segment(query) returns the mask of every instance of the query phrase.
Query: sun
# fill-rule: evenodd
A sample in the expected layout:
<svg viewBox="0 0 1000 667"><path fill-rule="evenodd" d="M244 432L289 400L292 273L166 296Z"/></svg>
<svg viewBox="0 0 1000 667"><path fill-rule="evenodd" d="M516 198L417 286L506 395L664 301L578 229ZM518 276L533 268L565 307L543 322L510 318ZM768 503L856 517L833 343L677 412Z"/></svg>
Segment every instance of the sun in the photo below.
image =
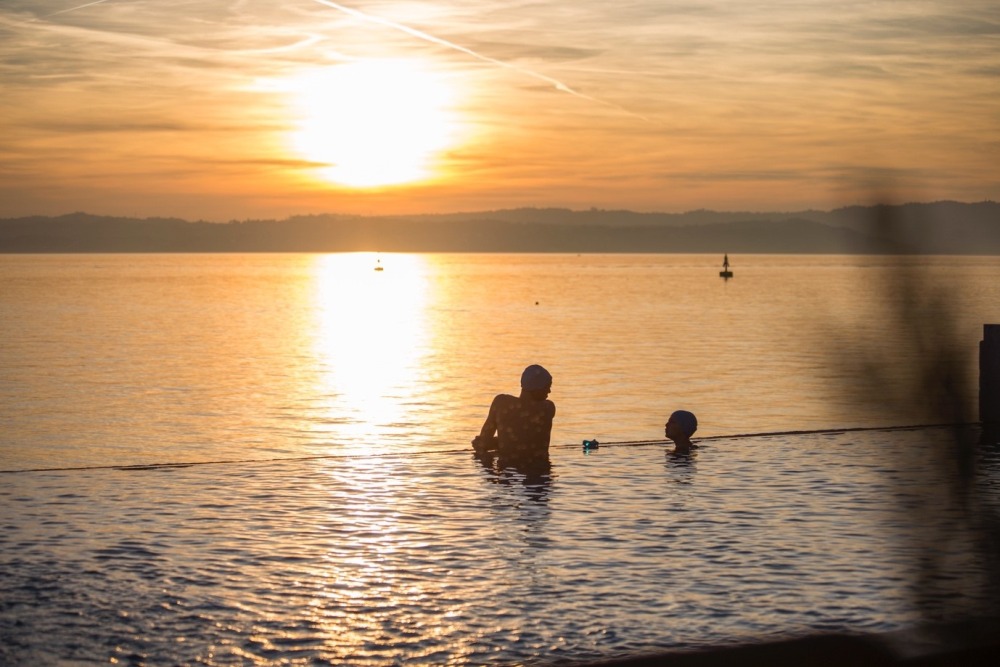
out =
<svg viewBox="0 0 1000 667"><path fill-rule="evenodd" d="M295 77L290 86L296 109L297 122L292 137L293 148L306 159L321 165L319 172L324 179L344 186L367 188L415 182L433 177L433 160L454 143L457 132L453 92L445 77L412 60L358 60L311 71Z"/></svg>

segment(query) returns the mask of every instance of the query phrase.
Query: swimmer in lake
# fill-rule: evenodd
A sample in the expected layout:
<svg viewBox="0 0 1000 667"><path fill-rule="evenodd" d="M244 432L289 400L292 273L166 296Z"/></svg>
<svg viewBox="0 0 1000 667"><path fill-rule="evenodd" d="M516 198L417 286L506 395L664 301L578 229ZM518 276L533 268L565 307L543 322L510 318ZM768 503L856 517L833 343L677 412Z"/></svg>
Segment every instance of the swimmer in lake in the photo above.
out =
<svg viewBox="0 0 1000 667"><path fill-rule="evenodd" d="M496 454L501 465L530 466L547 464L552 424L555 413L555 404L547 398L551 390L552 376L541 365L531 365L524 369L521 378L521 391L518 397L507 394L499 394L494 398L480 433L472 442L476 453L482 455Z"/></svg>
<svg viewBox="0 0 1000 667"><path fill-rule="evenodd" d="M665 425L665 436L674 442L675 448L672 453L681 454L686 454L698 446L692 444L690 437L696 432L698 425L697 419L693 413L683 410L679 410L672 413Z"/></svg>

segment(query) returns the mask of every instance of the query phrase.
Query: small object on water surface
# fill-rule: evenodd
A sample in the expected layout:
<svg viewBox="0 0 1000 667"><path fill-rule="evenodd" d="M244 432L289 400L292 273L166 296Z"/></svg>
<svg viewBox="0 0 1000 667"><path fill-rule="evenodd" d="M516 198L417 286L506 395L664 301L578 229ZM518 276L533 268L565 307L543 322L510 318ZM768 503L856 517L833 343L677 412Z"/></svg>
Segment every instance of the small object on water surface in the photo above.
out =
<svg viewBox="0 0 1000 667"><path fill-rule="evenodd" d="M588 453L591 451L599 448L599 443L596 439L588 440L582 440L582 445L584 453Z"/></svg>
<svg viewBox="0 0 1000 667"><path fill-rule="evenodd" d="M719 272L719 276L728 279L733 277L733 272L729 270L729 266L730 266L727 252L724 256L723 269L724 270Z"/></svg>

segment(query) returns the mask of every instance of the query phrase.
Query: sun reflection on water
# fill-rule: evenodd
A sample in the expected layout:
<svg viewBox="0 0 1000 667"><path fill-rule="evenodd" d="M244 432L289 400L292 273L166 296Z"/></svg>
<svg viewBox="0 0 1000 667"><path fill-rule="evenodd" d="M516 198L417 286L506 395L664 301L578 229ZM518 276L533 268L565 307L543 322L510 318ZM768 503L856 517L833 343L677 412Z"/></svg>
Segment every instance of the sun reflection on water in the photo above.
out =
<svg viewBox="0 0 1000 667"><path fill-rule="evenodd" d="M428 327L426 313L428 294L425 260L418 255L393 255L381 258L374 253L327 254L317 258L315 269L315 306L314 355L317 363L315 396L319 403L314 428L326 431L341 451L357 449L359 453L383 450L389 443L406 437L416 419L407 417L419 397L423 363L427 348Z"/></svg>

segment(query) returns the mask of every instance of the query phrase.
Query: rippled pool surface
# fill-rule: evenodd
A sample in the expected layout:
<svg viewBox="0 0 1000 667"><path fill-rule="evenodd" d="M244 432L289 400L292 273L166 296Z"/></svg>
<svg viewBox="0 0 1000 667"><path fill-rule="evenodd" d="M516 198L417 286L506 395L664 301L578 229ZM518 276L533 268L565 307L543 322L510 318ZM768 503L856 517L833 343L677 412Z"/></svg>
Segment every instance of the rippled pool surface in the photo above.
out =
<svg viewBox="0 0 1000 667"><path fill-rule="evenodd" d="M469 452L454 450L408 456L347 456L295 461L5 474L0 489L0 662L7 664L466 664L561 663L822 631L885 631L911 627L930 606L971 611L991 599L959 506L927 491L946 479L947 471L926 469L927 455L948 436L934 429L708 440L691 458L673 458L659 445L604 447L588 455L569 447L554 449L552 478L538 481L487 470ZM928 596L927 563L946 564L938 597ZM981 484L996 490L996 457L985 462Z"/></svg>

